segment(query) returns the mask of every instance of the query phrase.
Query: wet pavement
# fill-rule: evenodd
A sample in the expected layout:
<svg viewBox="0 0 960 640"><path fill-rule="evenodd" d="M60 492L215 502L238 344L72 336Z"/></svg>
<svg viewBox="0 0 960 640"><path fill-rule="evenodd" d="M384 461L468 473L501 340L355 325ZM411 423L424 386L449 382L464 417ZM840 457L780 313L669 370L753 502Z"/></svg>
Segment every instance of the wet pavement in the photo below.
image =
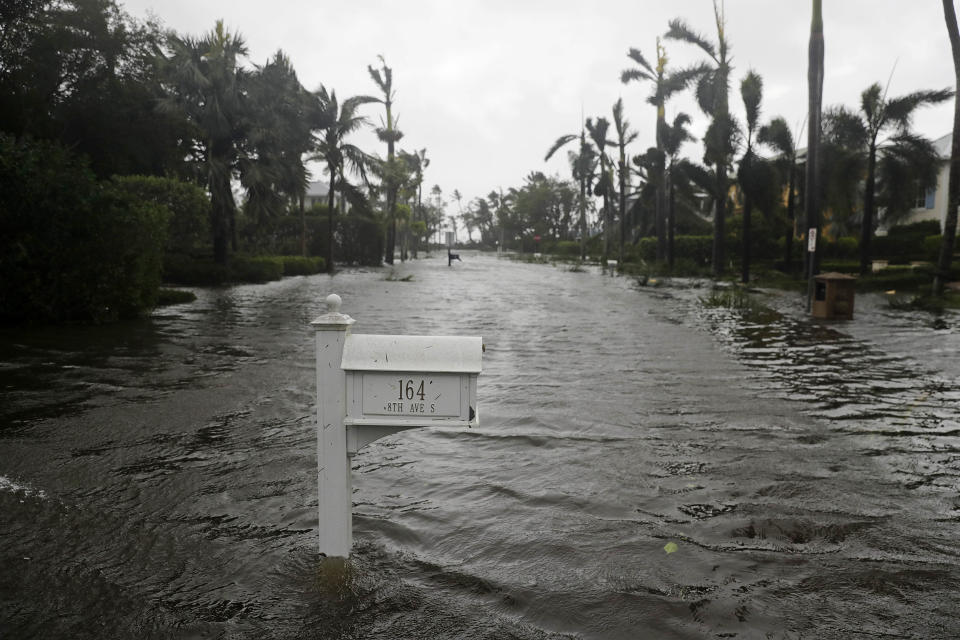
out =
<svg viewBox="0 0 960 640"><path fill-rule="evenodd" d="M743 312L704 305L708 283L677 282L671 287L638 287L633 279L461 253L464 261L451 268L439 257L381 270L347 270L335 276L296 277L265 285L199 290L197 302L160 310L146 320L109 327L0 331L0 638L857 638L954 638L960 629L960 318L889 310L881 295L858 297L855 321L825 324L807 319L797 294L757 293L767 308ZM377 441L353 459L355 556L348 578L338 582L324 578L317 555L313 337L308 325L329 292L339 293L358 333L481 335L486 343L477 428L413 430Z"/></svg>

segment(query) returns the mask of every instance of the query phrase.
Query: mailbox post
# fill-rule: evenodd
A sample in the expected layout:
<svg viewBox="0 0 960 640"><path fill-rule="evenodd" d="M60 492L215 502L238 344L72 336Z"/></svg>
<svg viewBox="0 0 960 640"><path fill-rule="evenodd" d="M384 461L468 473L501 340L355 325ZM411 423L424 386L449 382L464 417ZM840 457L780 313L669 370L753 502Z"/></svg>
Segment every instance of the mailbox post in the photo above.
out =
<svg viewBox="0 0 960 640"><path fill-rule="evenodd" d="M369 335L351 335L352 318L338 312L342 301L335 293L327 297L328 312L311 323L316 331L317 389L319 551L329 557L348 557L352 546L352 491L350 458L360 449L376 439L407 429L428 426L450 426L471 427L477 424L477 378L481 370L482 340L478 337Z"/></svg>

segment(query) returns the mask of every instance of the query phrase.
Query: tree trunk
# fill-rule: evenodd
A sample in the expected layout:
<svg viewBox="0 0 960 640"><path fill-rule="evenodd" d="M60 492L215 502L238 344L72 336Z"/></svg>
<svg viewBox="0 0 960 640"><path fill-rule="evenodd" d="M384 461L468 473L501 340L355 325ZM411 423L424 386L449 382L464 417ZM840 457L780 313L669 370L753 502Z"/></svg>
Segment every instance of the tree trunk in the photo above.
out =
<svg viewBox="0 0 960 640"><path fill-rule="evenodd" d="M806 174L806 191L805 204L807 229L813 229L819 238L820 221L819 148L821 128L822 94L824 71L824 40L822 14L822 0L812 0L812 13L811 30L808 48L808 142ZM819 247L822 243L818 242L817 248L809 258L808 285L808 311L812 304L813 276L819 271Z"/></svg>
<svg viewBox="0 0 960 640"><path fill-rule="evenodd" d="M742 253L741 276L741 282L745 284L749 282L751 253L751 220L753 205L752 200L749 194L745 194L744 203L742 238Z"/></svg>
<svg viewBox="0 0 960 640"><path fill-rule="evenodd" d="M299 196L299 206L301 221L301 255L306 257L307 253L306 244L306 234L305 211L305 198L303 192Z"/></svg>
<svg viewBox="0 0 960 640"><path fill-rule="evenodd" d="M586 261L586 242L587 234L586 211L586 180L585 176L581 175L580 180L580 198L579 202L580 218L579 224L581 232L580 243L580 256L581 262Z"/></svg>
<svg viewBox="0 0 960 640"><path fill-rule="evenodd" d="M947 209L944 223L942 244L933 286L933 294L938 296L942 295L945 283L949 276L953 252L955 244L958 218L957 210L960 205L960 98L955 97L955 101L948 189ZM956 88L960 90L960 38L953 0L943 0L944 15L950 40L956 81Z"/></svg>
<svg viewBox="0 0 960 640"><path fill-rule="evenodd" d="M726 168L723 163L717 163L716 168L716 174L717 194L715 198L715 209L714 232L712 259L712 268L714 277L722 277L724 270L724 241L725 231L724 227L728 186L727 183Z"/></svg>
<svg viewBox="0 0 960 640"><path fill-rule="evenodd" d="M334 268L333 250L334 244L334 219L336 212L334 198L334 187L336 176L336 172L335 168L331 166L329 171L330 175L330 184L328 192L328 239L325 258L326 262L326 268L328 273L334 273Z"/></svg>
<svg viewBox="0 0 960 640"><path fill-rule="evenodd" d="M622 265L624 257L623 254L625 241L626 225L626 188L627 190L626 178L627 166L626 162L625 145L621 143L620 147L619 170L619 206L620 226L618 260L618 264Z"/></svg>
<svg viewBox="0 0 960 640"><path fill-rule="evenodd" d="M673 171L671 171L669 176L668 183L669 202L668 205L668 232L667 257L669 270L672 272L675 264L675 228L676 224L675 211L675 192L673 176Z"/></svg>
<svg viewBox="0 0 960 640"><path fill-rule="evenodd" d="M785 252L784 271L789 274L792 273L792 249L794 236L796 232L795 213L795 200L794 195L795 183L795 175L794 158L791 157L788 181L787 210L788 227L785 239Z"/></svg>
<svg viewBox="0 0 960 640"><path fill-rule="evenodd" d="M654 229L656 236L656 260L661 263L666 257L666 237L664 221L665 211L666 162L664 161L661 166L657 180L654 196L654 208L655 212L654 223ZM656 133L655 137L658 162L663 158L663 142L661 132L665 122L665 104L658 104L657 109Z"/></svg>
<svg viewBox="0 0 960 640"><path fill-rule="evenodd" d="M873 223L875 203L876 144L872 139L869 148L867 172L861 229L860 248L860 275L868 275L871 271L871 242L873 234Z"/></svg>

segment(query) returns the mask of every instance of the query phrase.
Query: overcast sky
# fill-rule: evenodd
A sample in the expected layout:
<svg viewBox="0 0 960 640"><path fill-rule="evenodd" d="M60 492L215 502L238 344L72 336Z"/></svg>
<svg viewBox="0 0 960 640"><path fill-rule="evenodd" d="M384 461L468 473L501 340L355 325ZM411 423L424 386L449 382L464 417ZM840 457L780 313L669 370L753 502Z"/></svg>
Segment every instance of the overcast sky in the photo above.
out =
<svg viewBox="0 0 960 640"><path fill-rule="evenodd" d="M439 184L447 197L458 188L466 201L500 187L519 186L531 170L570 176L564 152L545 165L543 155L560 134L579 133L581 110L586 117L609 116L613 103L622 96L630 124L641 133L632 151L637 155L653 143L655 112L645 101L651 90L647 84L621 84L620 72L633 64L627 57L628 48L638 47L649 60L655 57L656 37L666 32L668 19L681 17L711 41L717 39L711 0L573 2L566 0L353 0L346 2L282 0L254 2L246 0L119 0L128 12L141 19L151 12L169 28L183 34L198 35L210 30L219 18L246 39L251 63L264 64L278 48L289 54L303 86L314 91L321 83L343 96L377 93L366 66L377 65L381 53L394 71L395 108L404 137L399 146L408 150L426 148L431 163L425 175L425 185ZM873 82L889 83L889 95L953 86L953 69L941 2L934 0L824 0L826 68L824 104L858 105L860 92ZM806 72L811 2L804 0L726 0L725 13L734 66L730 103L741 113L739 80L752 68L764 78L763 122L779 115L798 128L805 118L807 95ZM933 139L951 131L953 102L921 111L915 119L915 129ZM693 46L665 40L671 66L677 68L704 58ZM694 117L694 133L702 133L706 121L686 95L667 104L668 119L681 110ZM384 154L384 147L370 132L355 138L366 150ZM684 153L699 160L702 154L699 143L689 143ZM382 106L366 105L366 113L379 124Z"/></svg>

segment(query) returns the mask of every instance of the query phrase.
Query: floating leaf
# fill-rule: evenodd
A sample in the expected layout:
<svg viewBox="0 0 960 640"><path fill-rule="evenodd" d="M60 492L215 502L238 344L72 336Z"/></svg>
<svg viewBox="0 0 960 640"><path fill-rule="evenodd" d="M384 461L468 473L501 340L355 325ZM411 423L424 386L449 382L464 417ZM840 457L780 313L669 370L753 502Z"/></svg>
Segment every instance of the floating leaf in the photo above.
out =
<svg viewBox="0 0 960 640"><path fill-rule="evenodd" d="M664 551L668 554L678 551L678 545L672 541L667 543L664 547Z"/></svg>

